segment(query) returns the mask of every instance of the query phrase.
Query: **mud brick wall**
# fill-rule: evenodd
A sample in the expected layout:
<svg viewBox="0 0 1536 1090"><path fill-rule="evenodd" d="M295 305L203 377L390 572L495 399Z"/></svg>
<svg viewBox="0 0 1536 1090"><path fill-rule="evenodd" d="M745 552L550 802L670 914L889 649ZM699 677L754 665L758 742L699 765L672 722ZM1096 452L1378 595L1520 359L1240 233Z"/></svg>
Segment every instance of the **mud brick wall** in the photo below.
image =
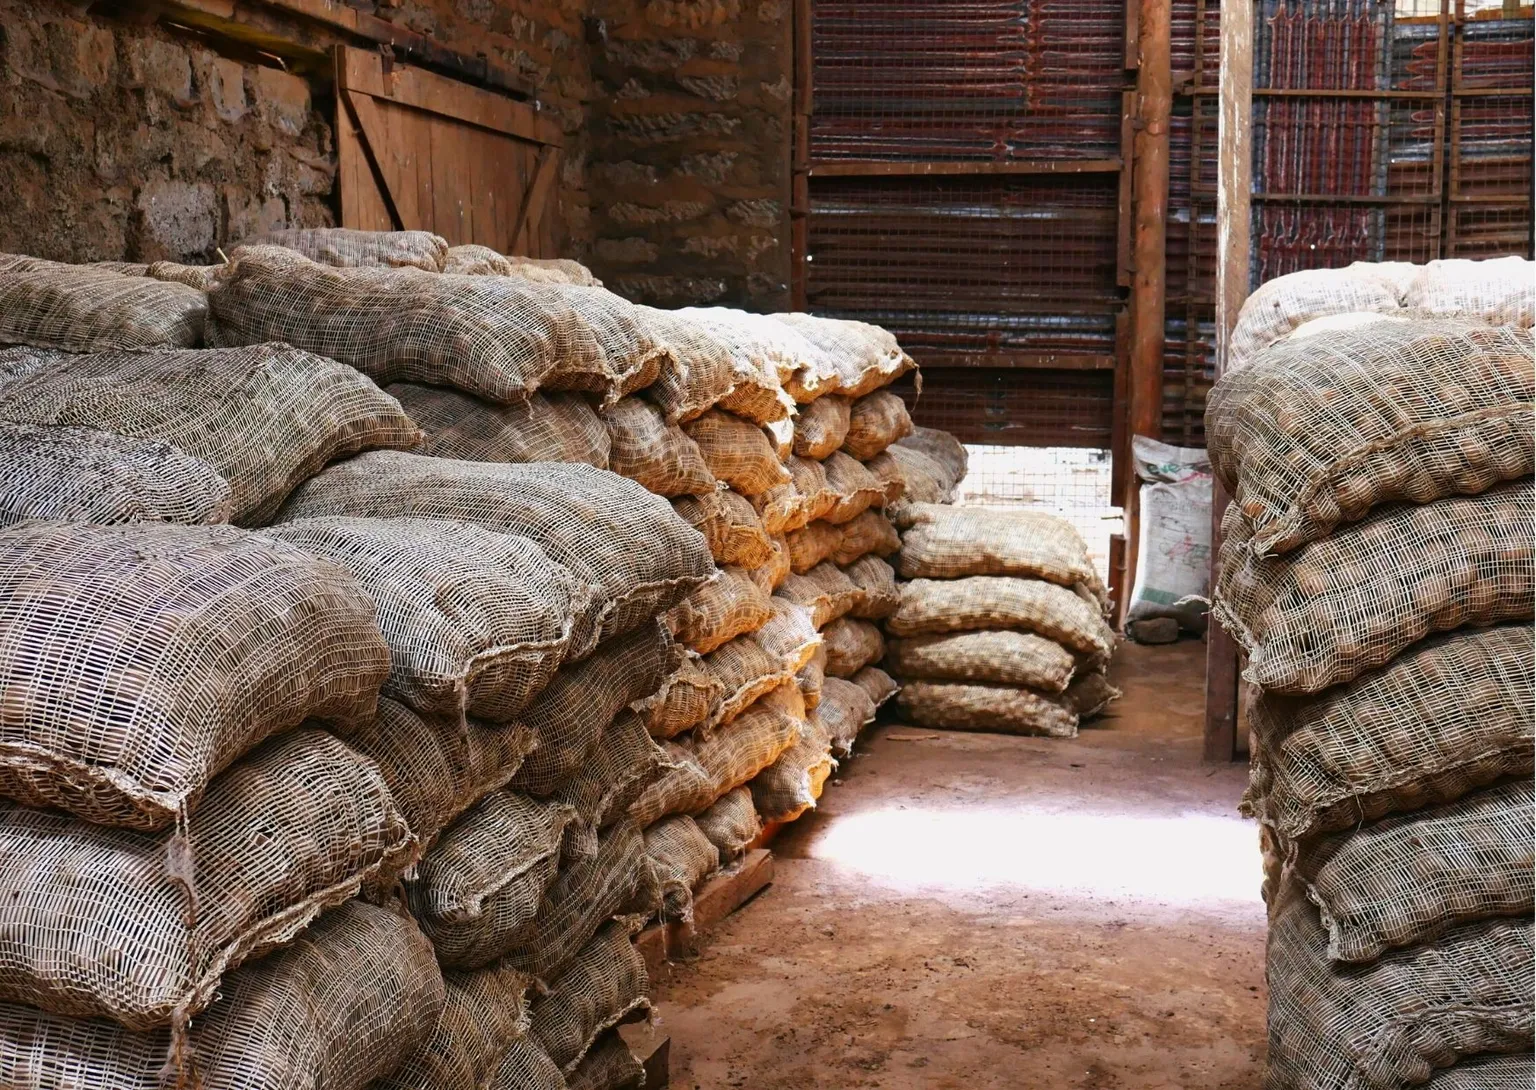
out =
<svg viewBox="0 0 1536 1090"><path fill-rule="evenodd" d="M625 296L655 305L728 304L763 310L789 307L789 151L792 87L791 9L788 0L595 0L594 69L600 97L593 106L589 172L594 212L593 268L606 283Z"/></svg>

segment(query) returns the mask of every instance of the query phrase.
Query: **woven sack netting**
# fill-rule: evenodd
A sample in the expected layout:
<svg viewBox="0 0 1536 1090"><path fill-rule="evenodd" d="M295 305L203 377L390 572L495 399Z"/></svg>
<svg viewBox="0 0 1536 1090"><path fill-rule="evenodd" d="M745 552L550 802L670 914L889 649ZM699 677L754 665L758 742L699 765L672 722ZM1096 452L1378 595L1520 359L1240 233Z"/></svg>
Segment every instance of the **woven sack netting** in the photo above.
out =
<svg viewBox="0 0 1536 1090"><path fill-rule="evenodd" d="M946 579L980 575L1033 577L1069 587L1081 583L1100 590L1103 586L1079 532L1066 520L1042 512L983 509L914 503L909 509L896 568L902 577Z"/></svg>
<svg viewBox="0 0 1536 1090"><path fill-rule="evenodd" d="M671 424L691 420L717 405L762 425L787 418L794 405L781 386L778 368L763 358L732 324L715 320L716 311L667 311L637 306L641 321L647 322L670 351L656 382L644 395L657 404Z"/></svg>
<svg viewBox="0 0 1536 1090"><path fill-rule="evenodd" d="M320 517L285 523L263 530L263 534L346 569L375 606L377 622L391 651L391 670L382 692L428 715L465 714L497 723L513 719L549 684L569 648L574 617L592 617L594 594L531 540L470 524L434 519L371 519Z"/></svg>
<svg viewBox="0 0 1536 1090"><path fill-rule="evenodd" d="M430 1037L391 1074L374 1082L368 1090L480 1090L481 1080L512 1044L527 1033L529 1025L527 994L532 980L521 970L495 965L482 970L445 972L446 1002Z"/></svg>
<svg viewBox="0 0 1536 1090"><path fill-rule="evenodd" d="M222 269L222 265L193 266L170 261L159 261L149 264L143 274L157 280L183 284L206 293L214 285Z"/></svg>
<svg viewBox="0 0 1536 1090"><path fill-rule="evenodd" d="M893 446L922 453L942 469L945 479L951 482L950 488L956 487L967 476L969 455L966 447L952 434L943 430L918 426L910 434L898 440Z"/></svg>
<svg viewBox="0 0 1536 1090"><path fill-rule="evenodd" d="M900 584L900 602L895 612L885 619L885 629L892 635L903 637L975 630L1012 629L1034 632L1085 654L1109 654L1114 646L1114 635L1097 607L1066 587L1036 579L978 576L951 580L918 579Z"/></svg>
<svg viewBox="0 0 1536 1090"><path fill-rule="evenodd" d="M1329 929L1329 957L1352 964L1372 960L1388 949L1428 942L1455 924L1498 916L1530 916L1533 906L1533 869L1536 865L1532 783L1528 779L1491 786L1448 804L1411 814L1397 816L1301 845L1296 854L1295 873L1320 911L1322 925Z"/></svg>
<svg viewBox="0 0 1536 1090"><path fill-rule="evenodd" d="M609 469L611 439L602 419L583 395L570 393L534 393L525 404L501 405L452 390L409 383L391 383L385 391L398 399L402 407L427 435L420 452L434 457L489 462L555 462L584 463L600 469Z"/></svg>
<svg viewBox="0 0 1536 1090"><path fill-rule="evenodd" d="M1078 736L1078 715L1064 699L1020 687L991 684L940 683L924 681L904 681L896 699L903 717L918 726L939 729L972 730L1068 738Z"/></svg>
<svg viewBox="0 0 1536 1090"><path fill-rule="evenodd" d="M868 510L842 526L840 534L828 557L836 565L845 567L870 554L884 558L897 553L902 548L902 541L890 520L878 510Z"/></svg>
<svg viewBox="0 0 1536 1090"><path fill-rule="evenodd" d="M566 1078L566 1090L632 1090L641 1086L646 1077L645 1067L633 1054L620 1034L614 1029L603 1033L591 1047L584 1058Z"/></svg>
<svg viewBox="0 0 1536 1090"><path fill-rule="evenodd" d="M126 437L91 428L40 426L0 422L0 463L8 468L0 486L0 527L28 519L106 524L160 522L194 525L228 522L233 510L230 486L214 467L166 442Z"/></svg>
<svg viewBox="0 0 1536 1090"><path fill-rule="evenodd" d="M776 592L775 596L810 611L812 625L819 630L831 622L845 615L851 606L856 590L849 585L847 592L831 589L821 580L813 579L812 574L826 570L842 574L838 568L824 561L803 575L791 574Z"/></svg>
<svg viewBox="0 0 1536 1090"><path fill-rule="evenodd" d="M819 317L803 313L772 314L767 319L804 337L818 352L788 378L785 387L798 404L812 401L826 393L837 392L851 398L859 398L888 384L917 366L902 350L893 335L879 326L857 321Z"/></svg>
<svg viewBox="0 0 1536 1090"><path fill-rule="evenodd" d="M228 976L216 1004L191 1027L187 1047L171 1052L170 1030L136 1033L109 1021L66 1018L17 1004L0 1004L0 1085L17 1090L257 1090L293 1090L298 1087L323 1087L327 1090L365 1090L373 1080L394 1070L428 1038L445 1002L444 983L429 944L409 919L356 900L326 914L290 947Z"/></svg>
<svg viewBox="0 0 1536 1090"><path fill-rule="evenodd" d="M837 506L841 497L829 480L827 470L821 462L792 455L786 464L791 476L791 484L798 501L792 517L784 526L784 530L798 529L812 521L823 518Z"/></svg>
<svg viewBox="0 0 1536 1090"><path fill-rule="evenodd" d="M1479 493L1502 481L1530 475L1536 466L1536 377L1532 377L1536 345L1530 332L1439 321L1389 324L1297 344L1285 343L1269 348L1253 366L1226 375L1208 396L1207 425L1212 466L1236 501L1250 529L1249 549L1261 556L1288 552L1364 515L1379 504L1402 500L1424 503L1446 496Z"/></svg>
<svg viewBox="0 0 1536 1090"><path fill-rule="evenodd" d="M952 504L956 495L956 483L937 462L921 451L903 447L899 442L868 461L867 467L885 487L885 505L898 526L906 526L911 506L915 504Z"/></svg>
<svg viewBox="0 0 1536 1090"><path fill-rule="evenodd" d="M883 620L893 614L900 604L901 592L896 582L894 569L883 559L874 555L867 555L847 566L843 572L859 592L849 611L851 616L871 620Z"/></svg>
<svg viewBox="0 0 1536 1090"><path fill-rule="evenodd" d="M1527 1090L1536 1083L1536 1059L1532 1055L1488 1054L1461 1060L1452 1067L1439 1069L1424 1086L1429 1090Z"/></svg>
<svg viewBox="0 0 1536 1090"><path fill-rule="evenodd" d="M870 508L884 504L886 485L859 462L842 452L835 452L822 463L829 487L837 496L837 503L821 517L834 525L848 523Z"/></svg>
<svg viewBox="0 0 1536 1090"><path fill-rule="evenodd" d="M1496 326L1513 326L1529 330L1536 321L1536 264L1517 255L1488 260L1446 259L1432 261L1418 269L1404 296L1404 305L1419 315L1441 317L1464 317Z"/></svg>
<svg viewBox="0 0 1536 1090"><path fill-rule="evenodd" d="M852 400L838 395L827 395L800 407L795 419L792 449L795 455L818 461L825 458L842 447L851 426Z"/></svg>
<svg viewBox="0 0 1536 1090"><path fill-rule="evenodd" d="M810 570L803 578L819 588L827 595L830 605L829 621L847 616L863 601L863 592L847 573L829 562L823 562Z"/></svg>
<svg viewBox="0 0 1536 1090"><path fill-rule="evenodd" d="M895 442L911 434L913 423L903 398L888 390L880 390L860 398L852 404L849 429L841 449L859 462L866 462L882 452Z"/></svg>
<svg viewBox="0 0 1536 1090"><path fill-rule="evenodd" d="M781 462L769 438L757 424L723 411L712 410L682 426L687 435L696 443L706 465L716 478L745 496L757 495L791 481L790 473Z"/></svg>
<svg viewBox="0 0 1536 1090"><path fill-rule="evenodd" d="M666 754L652 739L643 720L637 713L626 709L617 716L604 732L600 741L576 775L553 796L554 801L572 807L577 817L566 826L562 851L564 860L569 863L595 856L600 832L622 818L643 791L662 776L668 767Z"/></svg>
<svg viewBox="0 0 1536 1090"><path fill-rule="evenodd" d="M541 387L585 389L608 373L594 332L569 303L552 290L516 278L448 276L412 268L331 268L273 246L237 248L214 290L207 297L211 311L208 342L223 346L281 341L354 366L381 384L403 381L450 387L499 403L519 404Z"/></svg>
<svg viewBox="0 0 1536 1090"><path fill-rule="evenodd" d="M721 683L721 695L703 726L710 728L729 721L764 693L790 680L811 658L823 641L812 624L809 611L776 597L769 601L774 615L757 632L737 637L705 657L706 670Z"/></svg>
<svg viewBox="0 0 1536 1090"><path fill-rule="evenodd" d="M468 522L530 538L583 582L602 587L608 600L601 633L578 623L572 635L570 656L579 656L601 639L628 632L679 602L715 573L705 540L675 515L667 502L622 477L589 466L546 463L505 465L434 458L396 452L373 452L333 466L298 489L279 515L284 520L327 515L381 518L423 517Z"/></svg>
<svg viewBox="0 0 1536 1090"><path fill-rule="evenodd" d="M1072 654L1057 643L1034 634L1003 630L897 638L889 641L884 664L900 677L945 681L979 682L1023 686L1051 693L1065 692L1077 665Z"/></svg>
<svg viewBox="0 0 1536 1090"><path fill-rule="evenodd" d="M485 1077L477 1090L568 1090L568 1083L560 1069L530 1036L515 1041L494 1065L494 1069Z"/></svg>
<svg viewBox="0 0 1536 1090"><path fill-rule="evenodd" d="M262 344L239 349L104 353L85 355L45 354L31 373L0 386L0 418L17 423L89 427L142 439L166 441L213 466L231 485L234 521L257 526L268 520L292 490L331 461L369 449L414 447L422 435L397 402L351 368L287 346Z"/></svg>
<svg viewBox="0 0 1536 1090"><path fill-rule="evenodd" d="M158 830L194 808L211 778L262 739L313 716L343 728L372 719L389 652L373 620L373 606L342 569L287 546L229 527L183 527L159 523L113 527L33 522L0 531L0 739L0 794L35 807L63 809L100 824Z"/></svg>
<svg viewBox="0 0 1536 1090"><path fill-rule="evenodd" d="M634 481L654 493L671 498L686 495L706 495L717 489L717 483L697 444L677 425L667 423L657 407L638 398L624 398L604 412L602 420L610 438L609 469Z"/></svg>
<svg viewBox="0 0 1536 1090"><path fill-rule="evenodd" d="M146 1030L183 1020L211 1003L224 973L290 940L323 910L352 898L369 880L388 880L415 860L417 844L378 771L332 735L303 729L269 743L219 776L184 831L152 834L93 825L59 812L0 803L0 930L12 939L0 947L0 1000L28 1003L59 1014L109 1017L133 1029Z"/></svg>
<svg viewBox="0 0 1536 1090"><path fill-rule="evenodd" d="M1331 315L1366 313L1390 314L1402 308L1403 286L1394 275L1369 263L1357 262L1345 268L1308 270L1271 279L1254 290L1243 304L1229 342L1228 375L1251 362L1256 355L1307 322Z"/></svg>
<svg viewBox="0 0 1536 1090"><path fill-rule="evenodd" d="M824 685L827 679L826 674L827 653L825 643L818 645L810 659L795 675L795 683L803 698L808 711L817 708L820 702Z"/></svg>
<svg viewBox="0 0 1536 1090"><path fill-rule="evenodd" d="M506 258L513 276L520 277L534 283L591 287L601 287L602 283L587 267L574 259L562 258L535 258L509 254Z"/></svg>
<svg viewBox="0 0 1536 1090"><path fill-rule="evenodd" d="M830 677L848 678L865 666L879 662L887 649L879 627L870 622L845 617L831 623L822 632L827 655L826 674Z"/></svg>
<svg viewBox="0 0 1536 1090"><path fill-rule="evenodd" d="M824 352L799 331L769 317L724 307L690 307L674 311L676 315L704 326L710 334L728 345L739 369L772 381L782 399L783 415L788 415L795 405L794 388L803 383L796 381L797 374L804 376L803 382L817 383L823 381L817 377L830 373L834 365Z"/></svg>
<svg viewBox="0 0 1536 1090"><path fill-rule="evenodd" d="M598 366L589 371L562 360L551 384L563 389L585 391L599 396L604 407L653 384L670 355L669 347L655 335L649 323L643 321L635 305L598 285L551 284L546 289L549 294L572 309L581 321L591 329L598 346Z"/></svg>
<svg viewBox="0 0 1536 1090"><path fill-rule="evenodd" d="M815 806L821 795L826 781L836 767L829 735L821 721L814 714L800 725L795 741L771 764L758 773L750 783L754 806L765 823L793 821Z"/></svg>
<svg viewBox="0 0 1536 1090"><path fill-rule="evenodd" d="M443 259L441 271L451 275L492 275L507 276L514 275L512 263L503 255L490 247L476 244L449 246Z"/></svg>
<svg viewBox="0 0 1536 1090"><path fill-rule="evenodd" d="M1447 498L1428 505L1390 505L1284 557L1258 560L1247 547L1242 521L1234 505L1223 519L1222 565L1212 612L1248 652L1247 680L1268 690L1311 692L1348 681L1395 658L1405 647L1434 632L1532 617L1534 560L1536 555L1531 529L1536 516L1536 496L1530 479L1501 485L1479 496Z"/></svg>
<svg viewBox="0 0 1536 1090"><path fill-rule="evenodd" d="M144 276L131 276L106 268L70 265L15 255L0 255L0 344L19 344L77 352L91 352L153 347L191 347L202 343L208 309L207 295L193 288Z"/></svg>
<svg viewBox="0 0 1536 1090"><path fill-rule="evenodd" d="M686 650L681 664L662 684L657 692L631 705L641 717L652 737L660 739L669 739L704 722L724 695L724 683L710 672L700 655Z"/></svg>
<svg viewBox="0 0 1536 1090"><path fill-rule="evenodd" d="M706 655L734 637L757 630L773 615L768 596L744 570L726 567L717 579L701 588L670 611L665 617L673 635L689 649Z"/></svg>
<svg viewBox="0 0 1536 1090"><path fill-rule="evenodd" d="M1351 827L1394 813L1452 800L1505 776L1529 776L1533 766L1533 721L1530 712L1536 698L1531 666L1536 649L1530 624L1459 631L1425 641L1351 683L1302 698L1262 692L1249 706L1251 777L1244 805L1252 813L1293 841Z"/></svg>
<svg viewBox="0 0 1536 1090"><path fill-rule="evenodd" d="M507 785L537 741L531 728L506 726L491 728L452 717L423 717L406 705L381 697L376 718L347 735L347 744L377 765L424 853L435 843L440 833L459 815L489 793Z"/></svg>
<svg viewBox="0 0 1536 1090"><path fill-rule="evenodd" d="M750 788L743 786L727 792L697 816L696 821L700 830L717 851L719 865L728 865L743 854L762 832L762 822L754 806Z"/></svg>
<svg viewBox="0 0 1536 1090"><path fill-rule="evenodd" d="M645 995L649 983L644 960L633 941L630 925L611 921L596 934L552 984L550 990L532 1003L530 1035L559 1067L568 1072L576 1067L602 1032L614 1026L631 1013L650 1007Z"/></svg>
<svg viewBox="0 0 1536 1090"><path fill-rule="evenodd" d="M1265 1090L1403 1088L1425 1084L1437 1068L1448 1067L1462 1058L1490 1052L1530 1052L1532 1045L1532 921L1497 920L1461 925L1446 932L1433 943L1391 952L1368 966L1339 965L1328 958L1328 931L1319 922L1318 911L1292 886L1283 891L1281 905L1272 922L1268 945L1269 1041Z"/></svg>
<svg viewBox="0 0 1536 1090"><path fill-rule="evenodd" d="M1104 712L1109 704L1123 697L1124 693L1112 684L1103 670L1095 669L1085 672L1080 669L1064 695L1068 707L1076 713L1080 722L1097 716Z"/></svg>
<svg viewBox="0 0 1536 1090"><path fill-rule="evenodd" d="M751 502L734 491L722 490L705 496L685 496L672 501L673 510L687 525L695 529L704 537L713 560L720 565L732 565L750 569L755 569L769 562L773 554L773 544Z"/></svg>
<svg viewBox="0 0 1536 1090"><path fill-rule="evenodd" d="M800 529L787 535L786 540L793 574L803 575L828 559L841 541L842 533L841 528L822 520L817 520Z"/></svg>
<svg viewBox="0 0 1536 1090"><path fill-rule="evenodd" d="M141 262L115 261L99 261L86 263L81 267L111 271L128 276L146 276L149 264ZM19 255L6 255L0 262L7 258L20 260Z"/></svg>
<svg viewBox="0 0 1536 1090"><path fill-rule="evenodd" d="M782 534L770 539L771 551L769 559L762 565L750 571L751 576L761 589L770 594L782 586L792 572L787 538Z"/></svg>
<svg viewBox="0 0 1536 1090"><path fill-rule="evenodd" d="M442 237L426 231L372 231L343 228L297 228L269 232L241 240L240 247L277 246L296 251L312 261L329 266L347 268L416 268L430 272L443 272L450 253L450 246Z"/></svg>
<svg viewBox="0 0 1536 1090"><path fill-rule="evenodd" d="M871 693L855 680L828 677L822 689L822 698L815 711L814 716L827 734L833 755L841 758L851 756L857 739L863 728L874 721L878 705Z"/></svg>
<svg viewBox="0 0 1536 1090"><path fill-rule="evenodd" d="M713 843L706 837L692 816L674 815L662 819L644 831L645 850L652 867L662 900L662 920L692 921L693 916L693 891L705 878L719 868L719 854Z"/></svg>

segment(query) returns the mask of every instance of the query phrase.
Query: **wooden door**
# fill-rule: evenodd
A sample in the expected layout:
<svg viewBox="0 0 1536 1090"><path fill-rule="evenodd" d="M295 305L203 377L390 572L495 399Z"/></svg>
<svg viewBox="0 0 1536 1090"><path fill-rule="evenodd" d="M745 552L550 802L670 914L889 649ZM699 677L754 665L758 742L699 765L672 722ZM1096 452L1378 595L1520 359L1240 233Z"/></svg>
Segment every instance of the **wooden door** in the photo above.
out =
<svg viewBox="0 0 1536 1090"><path fill-rule="evenodd" d="M399 63L380 53L338 46L336 53L338 176L343 226L377 230L431 230L454 244L482 244L504 253L535 257L559 257L560 225L554 211L554 184L562 139L558 125L530 104Z"/></svg>

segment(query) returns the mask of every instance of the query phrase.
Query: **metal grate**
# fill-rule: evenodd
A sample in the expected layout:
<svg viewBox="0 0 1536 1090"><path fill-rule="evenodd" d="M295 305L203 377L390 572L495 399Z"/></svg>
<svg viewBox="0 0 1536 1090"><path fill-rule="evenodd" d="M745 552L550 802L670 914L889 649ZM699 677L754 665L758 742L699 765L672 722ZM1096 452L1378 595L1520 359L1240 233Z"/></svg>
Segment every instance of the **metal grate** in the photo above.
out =
<svg viewBox="0 0 1536 1090"><path fill-rule="evenodd" d="M966 443L1101 448L1110 448L1114 377L1112 371L1055 371L972 368L968 369L924 369L924 394L916 399L911 385L898 389L908 401L914 419L919 425L947 430Z"/></svg>

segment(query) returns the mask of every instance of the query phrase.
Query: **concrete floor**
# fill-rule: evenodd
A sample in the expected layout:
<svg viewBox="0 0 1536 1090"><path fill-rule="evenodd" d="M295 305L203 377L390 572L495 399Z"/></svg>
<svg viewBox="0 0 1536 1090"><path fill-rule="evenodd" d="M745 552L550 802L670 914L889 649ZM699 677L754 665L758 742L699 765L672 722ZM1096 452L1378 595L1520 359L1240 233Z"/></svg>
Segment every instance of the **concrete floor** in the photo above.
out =
<svg viewBox="0 0 1536 1090"><path fill-rule="evenodd" d="M897 1090L1247 1090L1259 1084L1264 1042L1263 911L1256 829L1234 813L1247 773L1240 767L1211 768L1199 762L1204 646L1188 641L1172 647L1124 647L1114 670L1127 697L1075 742L938 732L891 724L872 731L817 810L780 835L775 883L711 934L699 960L672 968L653 990L672 1049L672 1086L700 1090L849 1090L866 1086Z"/></svg>

